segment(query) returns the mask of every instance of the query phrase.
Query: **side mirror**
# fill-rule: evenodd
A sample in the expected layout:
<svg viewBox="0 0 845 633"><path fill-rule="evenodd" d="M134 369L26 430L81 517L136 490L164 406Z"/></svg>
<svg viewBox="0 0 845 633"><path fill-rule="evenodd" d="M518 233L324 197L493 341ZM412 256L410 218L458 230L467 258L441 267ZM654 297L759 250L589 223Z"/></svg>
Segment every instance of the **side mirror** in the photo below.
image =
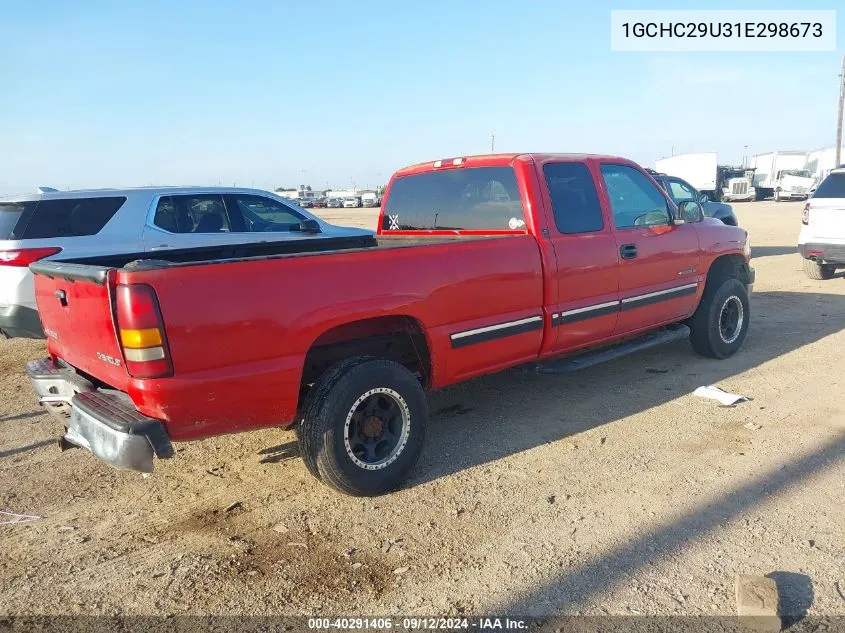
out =
<svg viewBox="0 0 845 633"><path fill-rule="evenodd" d="M708 201L708 198L706 194L702 193L699 196L699 203L703 205L704 203Z"/></svg>
<svg viewBox="0 0 845 633"><path fill-rule="evenodd" d="M698 223L703 221L704 215L703 210L700 203L694 200L684 200L679 204L678 211L678 218L685 223Z"/></svg>
<svg viewBox="0 0 845 633"><path fill-rule="evenodd" d="M308 233L322 233L319 222L313 219L306 219L299 222L300 231Z"/></svg>

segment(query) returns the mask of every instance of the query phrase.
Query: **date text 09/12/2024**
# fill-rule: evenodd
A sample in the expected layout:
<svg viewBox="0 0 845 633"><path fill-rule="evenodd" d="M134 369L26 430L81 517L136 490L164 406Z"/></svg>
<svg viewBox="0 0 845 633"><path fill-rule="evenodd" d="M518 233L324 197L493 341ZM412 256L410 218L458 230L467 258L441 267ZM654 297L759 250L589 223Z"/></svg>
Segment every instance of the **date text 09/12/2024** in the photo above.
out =
<svg viewBox="0 0 845 633"><path fill-rule="evenodd" d="M408 617L400 619L373 617L375 618L354 617L350 618L308 618L308 628L314 630L452 630L460 631L465 630L493 631L498 630L524 630L528 628L528 623L522 619L518 619L490 617L472 618L422 617Z"/></svg>

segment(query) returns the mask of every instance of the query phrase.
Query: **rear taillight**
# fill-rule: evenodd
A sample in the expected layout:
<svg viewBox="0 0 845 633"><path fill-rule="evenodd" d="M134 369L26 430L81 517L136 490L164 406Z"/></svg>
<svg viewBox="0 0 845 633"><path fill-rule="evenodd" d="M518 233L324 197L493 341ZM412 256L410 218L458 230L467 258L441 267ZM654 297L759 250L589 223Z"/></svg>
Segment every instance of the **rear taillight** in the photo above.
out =
<svg viewBox="0 0 845 633"><path fill-rule="evenodd" d="M808 225L809 221L810 202L807 202L804 207L802 214L802 224L804 225Z"/></svg>
<svg viewBox="0 0 845 633"><path fill-rule="evenodd" d="M62 249L58 247L46 247L44 248L37 248L6 250L0 250L0 266L6 266L25 267L34 262L59 253Z"/></svg>
<svg viewBox="0 0 845 633"><path fill-rule="evenodd" d="M128 373L134 378L159 378L173 375L173 370L158 302L153 288L143 284L120 285L116 289L116 309L118 330Z"/></svg>

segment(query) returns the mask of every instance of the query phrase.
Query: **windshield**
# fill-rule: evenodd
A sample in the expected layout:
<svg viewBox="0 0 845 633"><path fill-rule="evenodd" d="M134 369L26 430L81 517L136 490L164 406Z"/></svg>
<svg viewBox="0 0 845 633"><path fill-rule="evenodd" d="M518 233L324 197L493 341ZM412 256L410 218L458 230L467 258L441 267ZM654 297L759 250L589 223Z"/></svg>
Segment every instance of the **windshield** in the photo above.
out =
<svg viewBox="0 0 845 633"><path fill-rule="evenodd" d="M811 173L807 170L784 170L780 172L781 177L788 176L794 176L808 178L812 177Z"/></svg>

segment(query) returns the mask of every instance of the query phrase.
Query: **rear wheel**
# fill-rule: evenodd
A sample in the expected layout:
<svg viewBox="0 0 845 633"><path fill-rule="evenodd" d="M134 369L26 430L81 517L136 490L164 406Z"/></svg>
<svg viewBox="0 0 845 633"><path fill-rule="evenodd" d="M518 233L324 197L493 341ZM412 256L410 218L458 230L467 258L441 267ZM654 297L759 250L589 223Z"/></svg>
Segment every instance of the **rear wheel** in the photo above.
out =
<svg viewBox="0 0 845 633"><path fill-rule="evenodd" d="M746 287L737 279L732 277L717 281L710 281L707 285L700 304L689 322L691 343L695 351L705 357L724 359L734 354L741 346L747 333L750 320L750 304Z"/></svg>
<svg viewBox="0 0 845 633"><path fill-rule="evenodd" d="M833 278L835 271L835 266L828 264L823 264L814 260L806 259L802 259L803 267L806 274L810 279L817 280L827 280Z"/></svg>
<svg viewBox="0 0 845 633"><path fill-rule="evenodd" d="M309 470L327 484L344 493L357 496L377 495L397 487L418 460L423 445L428 414L425 393L417 378L405 367L392 361L369 358L357 358L342 362L332 368L318 381L308 399L305 413L298 429L300 452Z"/></svg>

